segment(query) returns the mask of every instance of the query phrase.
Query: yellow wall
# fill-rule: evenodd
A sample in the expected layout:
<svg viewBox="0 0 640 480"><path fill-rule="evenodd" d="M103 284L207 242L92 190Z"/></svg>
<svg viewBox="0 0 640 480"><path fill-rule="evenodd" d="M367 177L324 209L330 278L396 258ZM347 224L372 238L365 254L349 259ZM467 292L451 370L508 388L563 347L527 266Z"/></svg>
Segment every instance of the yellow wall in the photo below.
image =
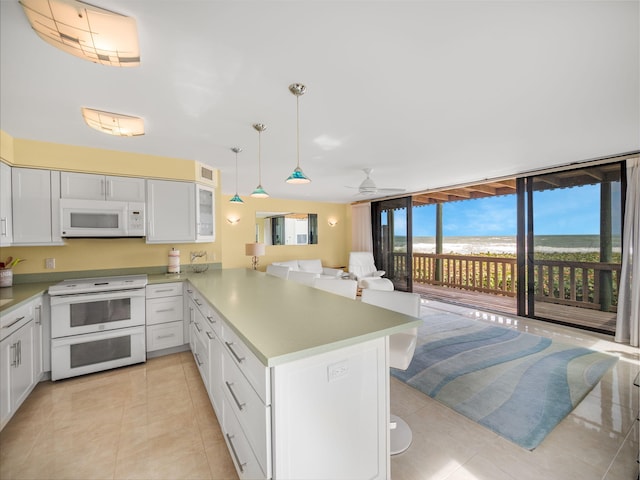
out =
<svg viewBox="0 0 640 480"><path fill-rule="evenodd" d="M14 152L14 139L5 132L0 129L0 158L9 164L13 164Z"/></svg>
<svg viewBox="0 0 640 480"><path fill-rule="evenodd" d="M13 138L14 162L24 167L52 169L67 171L74 171L154 178L162 178L191 181L195 180L194 162L189 160L91 148L65 145ZM131 139L122 139L126 141Z"/></svg>
<svg viewBox="0 0 640 480"><path fill-rule="evenodd" d="M181 265L188 265L191 251L207 251L209 262L222 263L223 268L248 267L251 260L244 254L245 243L254 241L255 211L289 211L318 214L318 245L298 246L267 246L266 256L260 259L260 269L273 261L302 258L320 258L324 265L346 265L350 238L349 205L291 200L243 198L246 204L239 207L229 203L229 196L221 195L218 187L216 193L216 242L210 243L147 245L144 239L133 238L117 239L67 239L64 246L24 247L6 247L1 249L0 260L10 256L27 260L14 268L17 274L94 270L167 265L169 252L173 246L181 251ZM0 130L0 155L5 162L15 166L157 178L166 178L193 181L195 177L194 161L96 149L13 138ZM46 258L55 258L56 269L47 271L44 267ZM229 224L225 219L230 216L237 216L242 220L236 225ZM329 227L328 218L339 220L335 227ZM219 186L221 178L215 178Z"/></svg>
<svg viewBox="0 0 640 480"><path fill-rule="evenodd" d="M223 241L222 254L224 268L249 267L251 260L245 254L245 244L255 242L255 211L310 213L318 214L318 245L276 246L266 246L266 255L259 258L259 270L264 270L267 265L275 261L283 261L293 259L321 259L324 266L345 266L348 260L347 235L350 230L347 220L347 211L351 209L347 204L327 203L267 198L268 199L255 199L248 196L243 197L244 205L229 204L231 196L223 195L221 200L222 230ZM231 225L226 218L240 218L239 222ZM334 219L338 222L333 228L328 225L328 219Z"/></svg>

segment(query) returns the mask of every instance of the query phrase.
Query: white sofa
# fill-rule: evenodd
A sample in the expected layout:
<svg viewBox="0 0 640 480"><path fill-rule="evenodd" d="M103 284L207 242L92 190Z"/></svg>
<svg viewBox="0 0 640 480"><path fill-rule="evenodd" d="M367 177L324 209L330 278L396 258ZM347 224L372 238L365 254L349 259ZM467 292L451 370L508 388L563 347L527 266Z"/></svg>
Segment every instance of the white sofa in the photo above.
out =
<svg viewBox="0 0 640 480"><path fill-rule="evenodd" d="M302 260L292 260L280 262L273 262L273 265L288 267L290 272L294 271L299 272L305 272L318 274L320 278L334 278L339 279L345 272L341 269L323 267L320 259L306 259Z"/></svg>

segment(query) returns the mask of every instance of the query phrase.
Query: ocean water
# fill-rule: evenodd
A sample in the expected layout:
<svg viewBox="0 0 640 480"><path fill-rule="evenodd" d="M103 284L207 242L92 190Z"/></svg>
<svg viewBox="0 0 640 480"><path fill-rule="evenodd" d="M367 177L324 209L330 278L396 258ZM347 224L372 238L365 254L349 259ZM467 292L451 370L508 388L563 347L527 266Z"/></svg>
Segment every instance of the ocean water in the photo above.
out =
<svg viewBox="0 0 640 480"><path fill-rule="evenodd" d="M516 236L450 236L443 239L443 253L465 254L469 255L486 253L499 254L516 254ZM600 247L599 235L540 235L534 237L535 251L542 253L575 253L598 252ZM435 237L414 237L413 246L414 253L435 253ZM613 237L613 252L620 252L620 237ZM396 245L406 243L405 237L395 237Z"/></svg>

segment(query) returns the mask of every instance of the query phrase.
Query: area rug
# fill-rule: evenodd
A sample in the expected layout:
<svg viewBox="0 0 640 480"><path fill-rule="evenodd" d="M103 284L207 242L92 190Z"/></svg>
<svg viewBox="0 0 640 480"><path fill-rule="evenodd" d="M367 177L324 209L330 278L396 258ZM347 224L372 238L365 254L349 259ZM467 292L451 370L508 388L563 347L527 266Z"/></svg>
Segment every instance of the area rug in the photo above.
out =
<svg viewBox="0 0 640 480"><path fill-rule="evenodd" d="M533 451L562 419L569 414L616 362L618 358L588 349L560 343L547 338L473 320L452 313L424 316L424 324L419 328L418 343L413 360L407 371L391 370L394 376L442 403L522 447Z"/></svg>

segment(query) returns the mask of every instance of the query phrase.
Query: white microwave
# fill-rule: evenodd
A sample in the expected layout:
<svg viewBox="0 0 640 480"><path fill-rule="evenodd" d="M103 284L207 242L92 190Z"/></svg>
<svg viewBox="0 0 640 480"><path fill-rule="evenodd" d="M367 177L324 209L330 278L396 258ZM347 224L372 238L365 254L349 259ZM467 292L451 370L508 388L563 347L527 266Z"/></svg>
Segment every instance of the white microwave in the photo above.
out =
<svg viewBox="0 0 640 480"><path fill-rule="evenodd" d="M145 237L145 204L141 202L134 202L95 200L60 199L61 217L61 237Z"/></svg>

